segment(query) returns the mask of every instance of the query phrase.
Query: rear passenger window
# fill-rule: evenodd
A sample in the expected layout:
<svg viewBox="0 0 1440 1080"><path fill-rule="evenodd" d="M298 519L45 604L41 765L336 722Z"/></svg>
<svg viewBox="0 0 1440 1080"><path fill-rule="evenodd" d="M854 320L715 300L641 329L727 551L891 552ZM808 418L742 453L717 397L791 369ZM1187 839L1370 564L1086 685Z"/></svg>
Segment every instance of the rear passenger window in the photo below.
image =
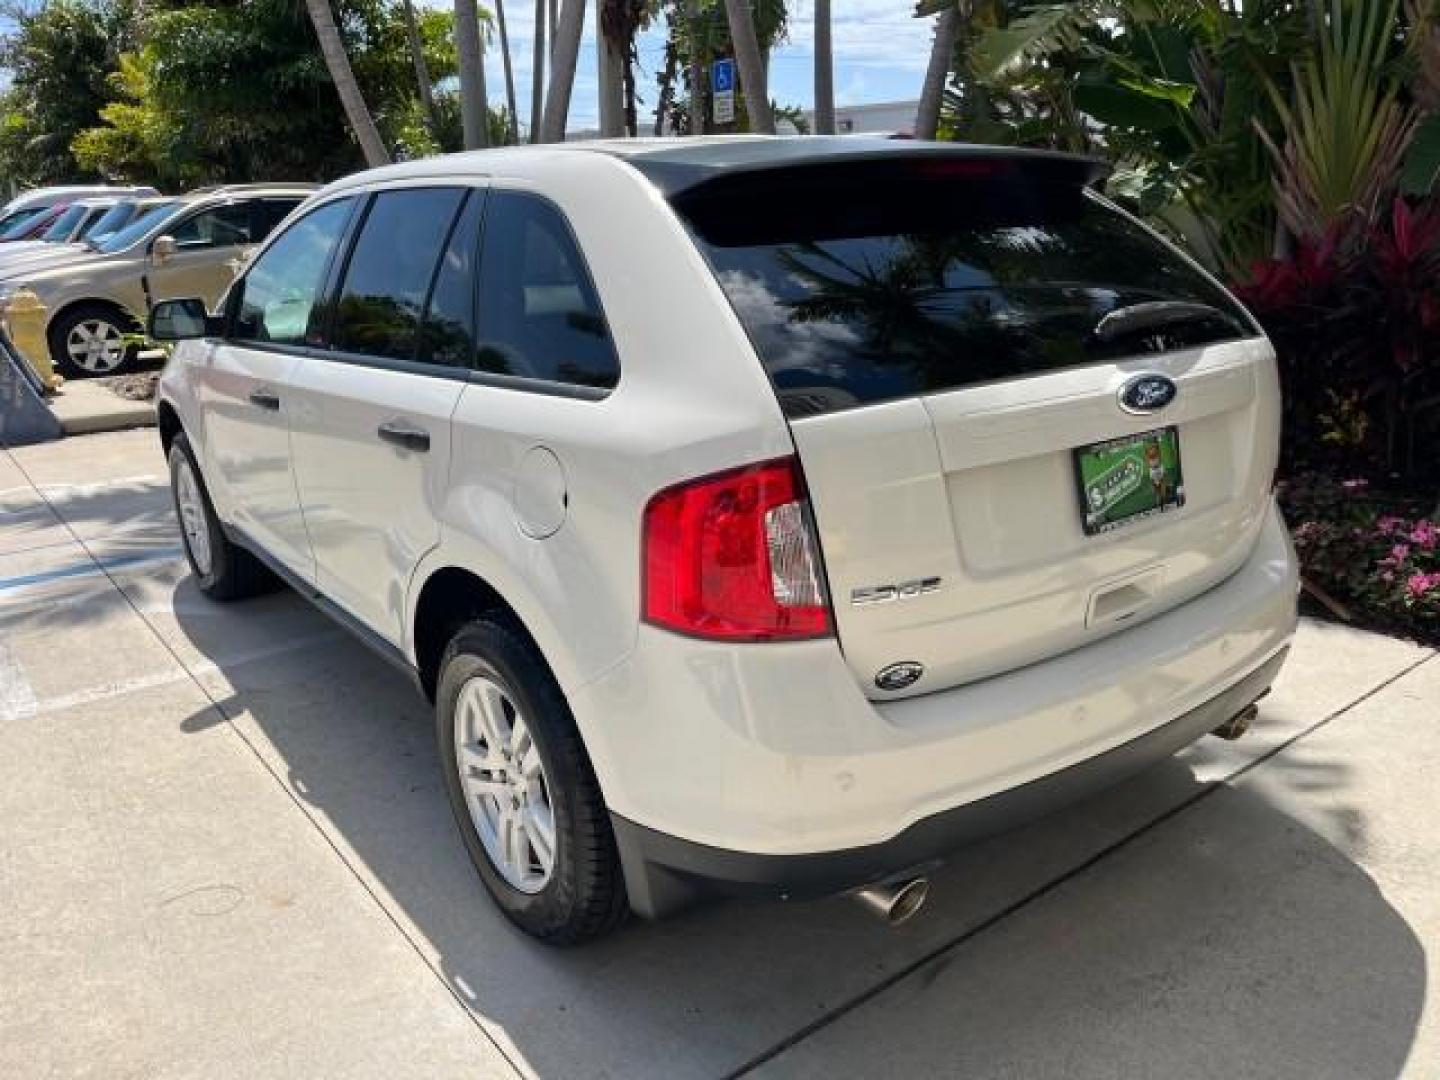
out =
<svg viewBox="0 0 1440 1080"><path fill-rule="evenodd" d="M566 221L552 204L536 196L510 191L493 191L489 197L482 253L478 367L486 372L603 389L615 387L619 377L618 361L591 278Z"/></svg>
<svg viewBox="0 0 1440 1080"><path fill-rule="evenodd" d="M448 234L466 192L459 188L418 188L384 192L375 197L351 253L339 293L332 346L338 350L391 359L412 360L416 357L422 313Z"/></svg>
<svg viewBox="0 0 1440 1080"><path fill-rule="evenodd" d="M332 201L310 212L288 227L255 261L238 283L229 310L235 313L229 336L235 340L294 345L318 345L321 336L318 303L330 259L348 221L355 200L348 198Z"/></svg>
<svg viewBox="0 0 1440 1080"><path fill-rule="evenodd" d="M474 334L475 268L481 212L484 205L484 193L477 191L471 193L464 209L451 232L431 293L422 327L418 359L424 362L469 368L473 363L476 347Z"/></svg>

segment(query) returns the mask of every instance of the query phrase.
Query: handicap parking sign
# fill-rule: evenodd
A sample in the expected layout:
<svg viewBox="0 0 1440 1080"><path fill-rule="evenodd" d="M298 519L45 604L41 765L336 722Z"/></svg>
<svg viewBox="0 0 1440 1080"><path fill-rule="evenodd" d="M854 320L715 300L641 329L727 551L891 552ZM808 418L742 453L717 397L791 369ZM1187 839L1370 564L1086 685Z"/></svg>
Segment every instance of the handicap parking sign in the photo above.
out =
<svg viewBox="0 0 1440 1080"><path fill-rule="evenodd" d="M714 61L712 65L712 91L719 94L734 92L735 84L735 60L726 58Z"/></svg>

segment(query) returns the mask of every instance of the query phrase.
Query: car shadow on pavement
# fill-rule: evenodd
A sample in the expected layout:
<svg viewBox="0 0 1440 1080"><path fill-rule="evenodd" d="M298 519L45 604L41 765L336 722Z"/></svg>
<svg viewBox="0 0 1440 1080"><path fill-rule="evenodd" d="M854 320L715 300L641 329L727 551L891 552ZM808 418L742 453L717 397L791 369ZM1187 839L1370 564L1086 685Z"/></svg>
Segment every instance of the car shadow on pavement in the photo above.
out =
<svg viewBox="0 0 1440 1080"><path fill-rule="evenodd" d="M224 643L250 607L205 605L187 577L175 587L174 608L182 633L219 671L211 690L219 703L185 719L185 731L233 722L495 1041L523 1067L541 1076L715 1077L765 1057L803 1031L815 1033L770 1063L778 1073L883 1075L902 1062L908 1075L1225 1075L1395 1077L1404 1068L1425 996L1425 957L1418 939L1364 871L1339 848L1276 807L1256 784L1207 790L1179 758L1051 819L968 849L934 877L931 903L913 923L888 931L847 899L801 904L717 904L656 925L633 921L608 940L562 952L521 936L492 908L461 846L441 785L429 707L409 684L356 643L315 633L327 624L284 595L260 603L308 643L259 663L227 661ZM1327 798L1344 804L1345 765L1332 762Z"/></svg>

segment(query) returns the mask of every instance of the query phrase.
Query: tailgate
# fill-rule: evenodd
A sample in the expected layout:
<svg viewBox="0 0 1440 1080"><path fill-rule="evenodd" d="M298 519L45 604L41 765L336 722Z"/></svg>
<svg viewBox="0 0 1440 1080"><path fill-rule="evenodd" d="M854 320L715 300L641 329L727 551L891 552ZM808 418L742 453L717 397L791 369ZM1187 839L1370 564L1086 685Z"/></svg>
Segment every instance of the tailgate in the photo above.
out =
<svg viewBox="0 0 1440 1080"><path fill-rule="evenodd" d="M842 649L859 683L877 699L937 690L1037 661L1156 615L1214 585L1243 562L1265 517L1278 445L1278 389L1272 351L1246 312L1192 261L1083 187L1091 172L1048 158L997 153L948 159L931 147L886 157L718 179L672 197L747 332L788 416L812 502Z"/></svg>
<svg viewBox="0 0 1440 1080"><path fill-rule="evenodd" d="M1001 672L1065 651L1171 608L1217 583L1245 561L1268 508L1277 432L1275 371L1267 344L1255 341L1216 346L1156 363L1106 365L791 421L813 502L842 646L858 681L879 698L874 676L897 662L917 662L925 672L910 692L938 689ZM1184 506L1087 536L1073 457L1077 447L1156 429L1158 423L1177 428L1183 470ZM1129 417L1116 408L1117 392L1131 373L1171 369L1180 392L1160 417Z"/></svg>

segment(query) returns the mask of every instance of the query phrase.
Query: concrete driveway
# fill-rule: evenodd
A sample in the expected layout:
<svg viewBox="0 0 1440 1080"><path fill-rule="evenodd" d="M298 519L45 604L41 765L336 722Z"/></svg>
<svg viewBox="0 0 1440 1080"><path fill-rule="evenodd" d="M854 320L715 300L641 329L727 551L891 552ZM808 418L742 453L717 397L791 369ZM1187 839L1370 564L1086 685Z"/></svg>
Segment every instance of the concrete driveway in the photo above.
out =
<svg viewBox="0 0 1440 1080"><path fill-rule="evenodd" d="M1230 1076L1379 1078L1440 1076L1440 1010L1432 993L1440 931L1440 664L1428 649L1329 625L1306 624L1256 732L1234 745L1211 739L1118 789L1043 823L968 851L935 880L931 904L914 924L889 932L848 901L715 907L659 926L632 924L612 939L574 952L552 952L517 935L493 912L464 856L440 788L428 708L403 680L290 593L219 607L197 595L180 557L155 433L134 431L0 453L0 1077L495 1077L946 1076Z"/></svg>

